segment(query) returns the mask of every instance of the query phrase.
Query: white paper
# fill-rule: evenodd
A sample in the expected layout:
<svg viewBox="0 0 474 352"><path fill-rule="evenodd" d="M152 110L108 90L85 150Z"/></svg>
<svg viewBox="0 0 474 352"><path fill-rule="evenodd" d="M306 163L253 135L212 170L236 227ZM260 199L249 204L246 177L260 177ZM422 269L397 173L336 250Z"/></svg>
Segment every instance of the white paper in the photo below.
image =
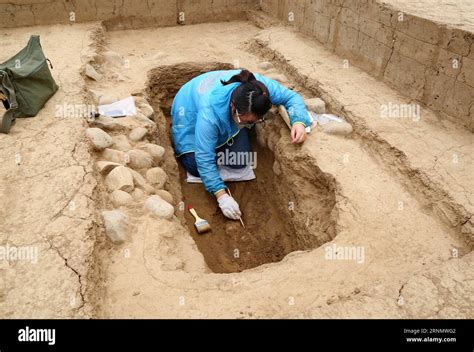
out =
<svg viewBox="0 0 474 352"><path fill-rule="evenodd" d="M252 165L248 165L244 168L240 169L233 169L229 167L223 166L219 166L219 170L221 177L224 182L234 182L247 181L254 180L256 177L254 171L251 166ZM202 183L201 177L196 177L187 172L187 183Z"/></svg>
<svg viewBox="0 0 474 352"><path fill-rule="evenodd" d="M314 118L320 126L326 124L331 121L335 121L340 123L344 122L344 120L335 115L331 114L314 114Z"/></svg>
<svg viewBox="0 0 474 352"><path fill-rule="evenodd" d="M112 117L127 116L133 116L137 114L135 103L133 97L130 96L124 99L118 101L111 104L103 105L99 105L98 108L100 114L106 116Z"/></svg>

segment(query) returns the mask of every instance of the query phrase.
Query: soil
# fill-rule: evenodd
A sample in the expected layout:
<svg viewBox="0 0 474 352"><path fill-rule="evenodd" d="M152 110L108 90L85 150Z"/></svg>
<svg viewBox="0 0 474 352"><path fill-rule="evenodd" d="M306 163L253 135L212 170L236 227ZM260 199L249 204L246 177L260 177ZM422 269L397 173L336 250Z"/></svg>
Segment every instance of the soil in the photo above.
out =
<svg viewBox="0 0 474 352"><path fill-rule="evenodd" d="M275 191L278 180L272 172L273 158L270 151L260 148L254 140L253 150L258 156L258 166L255 171L257 179L252 181L229 183L229 187L233 196L238 202L243 213L244 229L239 221L228 220L222 214L214 197L207 193L202 184L187 184L185 179L186 175L184 168L180 166L184 203L193 205L200 216L210 223L213 232L201 235L198 234L194 227L194 219L191 214L186 213L186 223L199 249L203 254L207 264L213 272L220 273L238 272L267 263L278 262L291 252L299 249L296 236L290 219L280 212L278 205L283 202Z"/></svg>

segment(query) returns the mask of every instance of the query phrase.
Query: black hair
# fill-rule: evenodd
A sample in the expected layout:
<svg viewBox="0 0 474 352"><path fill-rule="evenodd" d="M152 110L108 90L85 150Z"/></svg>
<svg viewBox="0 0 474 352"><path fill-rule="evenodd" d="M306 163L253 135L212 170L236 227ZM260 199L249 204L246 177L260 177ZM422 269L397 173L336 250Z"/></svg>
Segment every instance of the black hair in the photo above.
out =
<svg viewBox="0 0 474 352"><path fill-rule="evenodd" d="M238 74L233 76L227 81L220 81L224 86L233 83L241 83L233 92L231 98L239 114L244 114L251 113L260 117L265 115L269 111L272 106L268 89L264 84L256 79L253 73L244 69Z"/></svg>

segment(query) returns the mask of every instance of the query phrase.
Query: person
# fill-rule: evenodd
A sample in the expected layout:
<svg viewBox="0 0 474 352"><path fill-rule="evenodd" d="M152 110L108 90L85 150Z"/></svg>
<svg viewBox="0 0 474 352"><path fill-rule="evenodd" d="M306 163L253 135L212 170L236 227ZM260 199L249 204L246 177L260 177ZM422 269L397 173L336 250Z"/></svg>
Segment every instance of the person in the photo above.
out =
<svg viewBox="0 0 474 352"><path fill-rule="evenodd" d="M174 99L171 110L172 120L172 138L177 158L191 175L201 178L206 190L215 196L222 212L229 219L238 220L242 215L239 205L233 197L227 193L227 188L220 176L217 160L218 153L228 151L236 153L250 152L249 128L265 120L265 116L273 105L284 105L290 115L292 143L304 143L306 136L306 127L310 126L310 118L302 97L295 92L284 87L276 81L259 74L245 70L227 70L207 72L194 78L181 87ZM234 162L227 166L233 168L247 167L242 163L237 163L234 157Z"/></svg>

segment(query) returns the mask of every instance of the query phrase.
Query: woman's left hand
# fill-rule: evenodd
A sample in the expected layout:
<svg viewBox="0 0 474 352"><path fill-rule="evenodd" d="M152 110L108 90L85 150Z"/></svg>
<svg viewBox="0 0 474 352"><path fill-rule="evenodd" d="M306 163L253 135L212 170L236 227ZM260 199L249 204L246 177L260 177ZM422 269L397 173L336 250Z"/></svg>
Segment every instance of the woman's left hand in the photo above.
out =
<svg viewBox="0 0 474 352"><path fill-rule="evenodd" d="M299 123L294 125L293 124L291 131L291 135L292 143L294 144L298 144L303 143L306 139L306 130L305 126Z"/></svg>

